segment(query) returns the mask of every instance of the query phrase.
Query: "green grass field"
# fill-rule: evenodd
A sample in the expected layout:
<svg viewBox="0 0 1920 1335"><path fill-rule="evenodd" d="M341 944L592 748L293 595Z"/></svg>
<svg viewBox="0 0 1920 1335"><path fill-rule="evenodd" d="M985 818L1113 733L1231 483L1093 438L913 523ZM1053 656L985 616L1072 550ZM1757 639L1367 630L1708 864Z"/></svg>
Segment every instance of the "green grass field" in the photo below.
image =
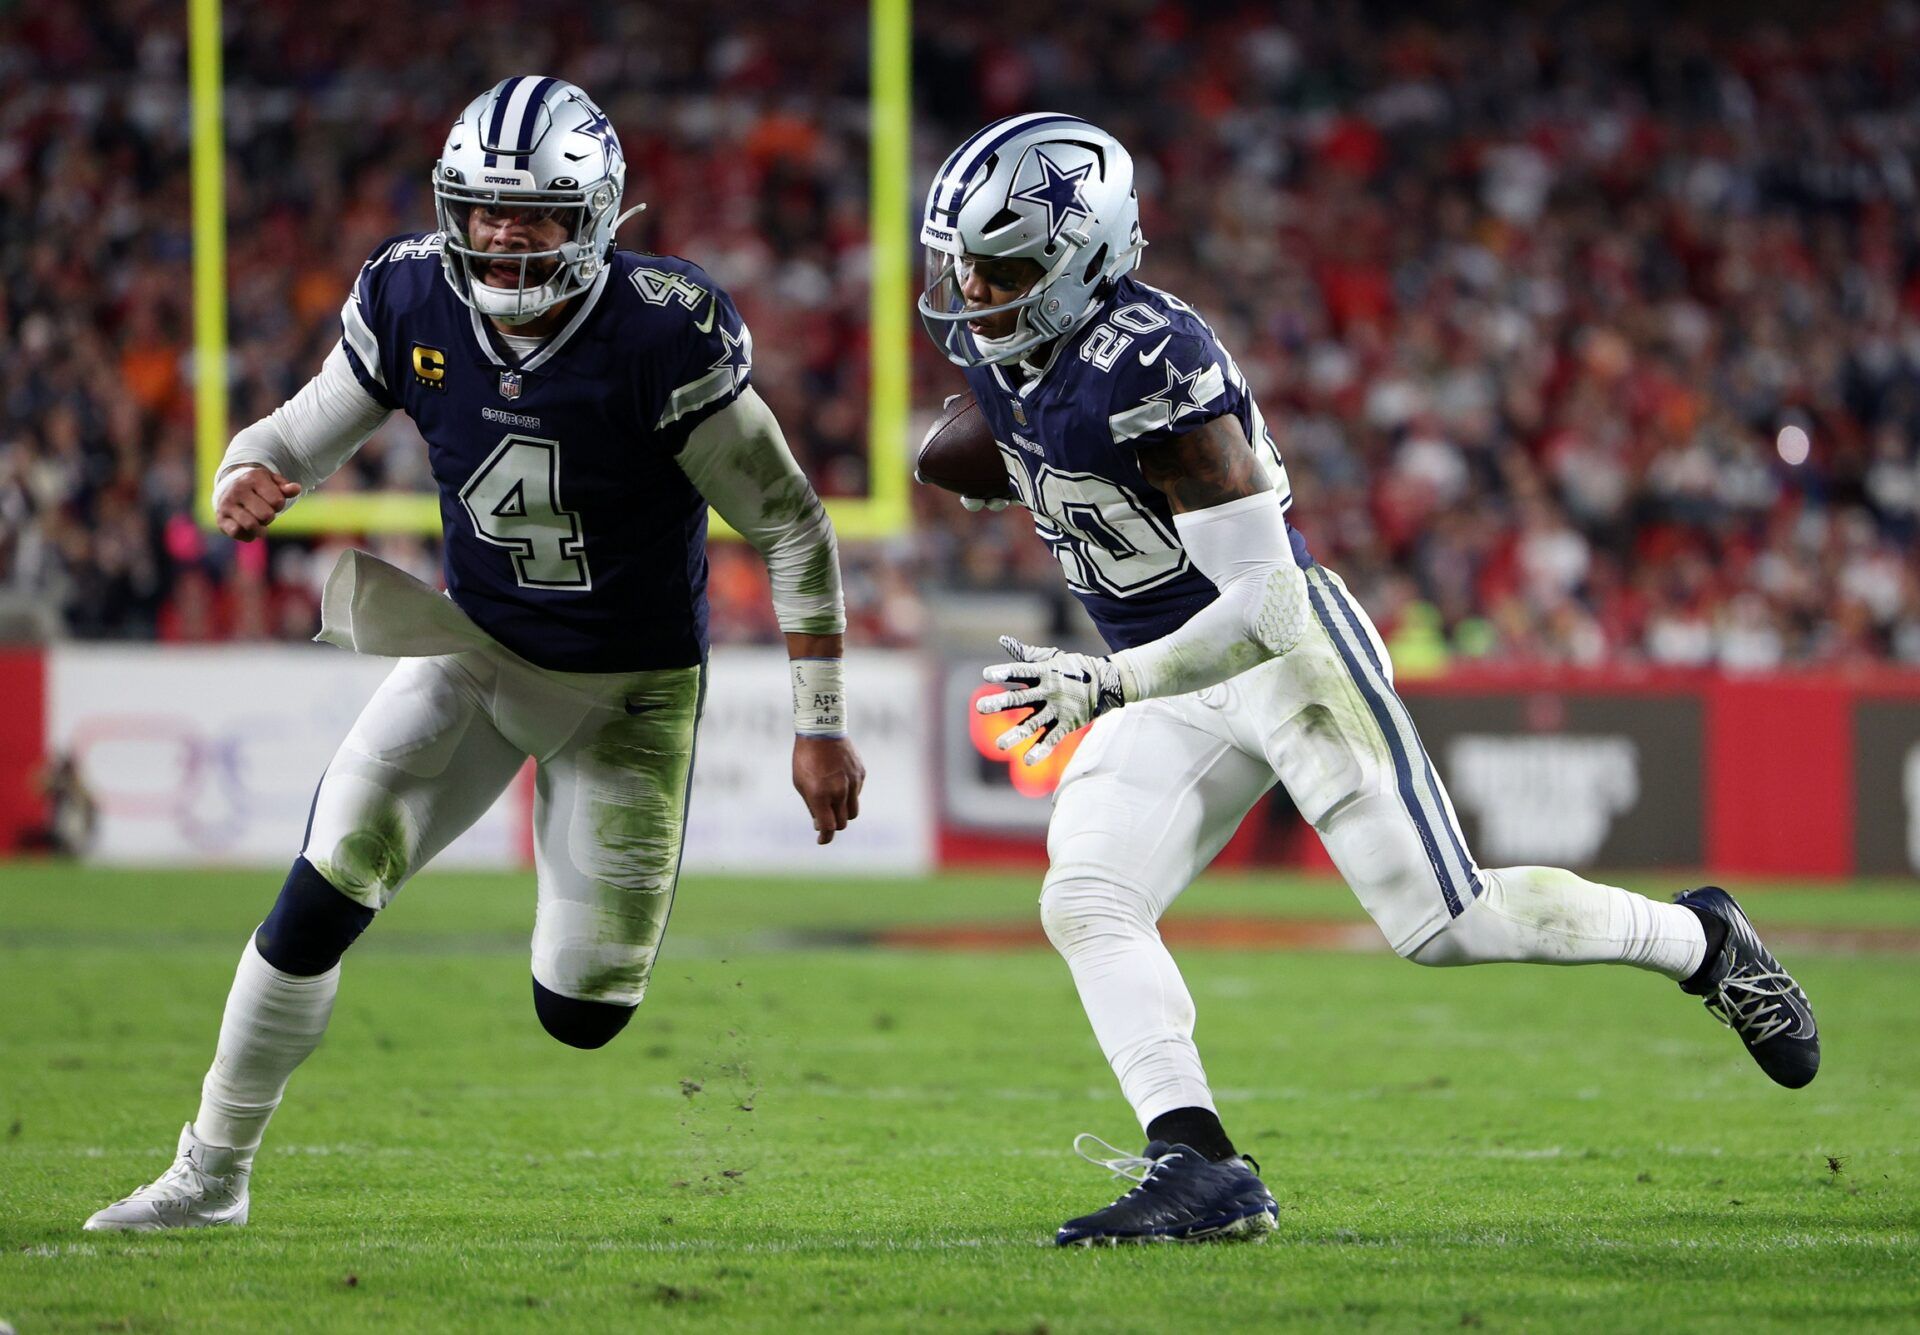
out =
<svg viewBox="0 0 1920 1335"><path fill-rule="evenodd" d="M1283 1209L1267 1245L1064 1253L1048 1246L1052 1227L1116 1191L1068 1148L1081 1129L1130 1146L1139 1136L1078 1010L1065 968L1043 945L978 954L862 946L853 933L886 924L1032 920L1033 873L830 884L689 878L646 1006L609 1049L577 1053L543 1035L527 995L531 888L524 876L426 875L351 952L329 1040L297 1076L255 1167L253 1221L246 1229L167 1236L84 1235L85 1215L159 1173L194 1105L238 949L278 884L269 874L113 873L20 864L0 869L0 1315L24 1334L45 1330L942 1329L1013 1332L1271 1328L1704 1329L1913 1327L1920 1322L1920 936L1920 890L1889 885L1823 891L1774 888L1747 901L1762 929L1848 927L1854 935L1783 950L1819 1008L1827 1066L1800 1094L1770 1086L1730 1036L1662 979L1625 970L1426 970L1377 954L1180 950L1201 1014L1200 1037L1230 1130L1261 1158ZM1189 893L1177 914L1356 918L1337 885L1217 878Z"/></svg>

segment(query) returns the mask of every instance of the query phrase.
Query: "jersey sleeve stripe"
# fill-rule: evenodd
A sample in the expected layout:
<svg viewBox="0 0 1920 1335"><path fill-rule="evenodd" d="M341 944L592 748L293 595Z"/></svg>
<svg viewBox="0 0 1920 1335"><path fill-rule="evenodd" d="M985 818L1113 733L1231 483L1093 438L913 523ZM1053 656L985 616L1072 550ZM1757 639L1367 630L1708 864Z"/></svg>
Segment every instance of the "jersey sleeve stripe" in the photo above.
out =
<svg viewBox="0 0 1920 1335"><path fill-rule="evenodd" d="M744 380L745 368L722 366L674 391L655 429L663 429L690 413L695 412L731 393L735 389L736 376Z"/></svg>
<svg viewBox="0 0 1920 1335"><path fill-rule="evenodd" d="M341 317L344 337L348 350L360 364L362 369L384 389L386 385L379 352L378 340L362 314L358 286L343 305Z"/></svg>
<svg viewBox="0 0 1920 1335"><path fill-rule="evenodd" d="M1114 441L1120 444L1155 431L1169 430L1176 424L1175 403L1168 401L1150 400L1124 412L1111 415L1108 420ZM1208 367L1194 382L1191 393L1192 404L1179 404L1182 416L1204 408L1225 394L1224 378L1217 363ZM1195 424L1203 418L1195 417Z"/></svg>

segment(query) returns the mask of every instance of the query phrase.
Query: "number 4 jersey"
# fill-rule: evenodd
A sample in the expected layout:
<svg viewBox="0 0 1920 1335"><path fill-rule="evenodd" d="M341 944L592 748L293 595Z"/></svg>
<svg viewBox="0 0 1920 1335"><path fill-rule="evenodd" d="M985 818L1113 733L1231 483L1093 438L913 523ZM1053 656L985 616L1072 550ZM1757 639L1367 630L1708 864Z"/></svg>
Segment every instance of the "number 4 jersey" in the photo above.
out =
<svg viewBox="0 0 1920 1335"><path fill-rule="evenodd" d="M695 425L736 399L748 384L752 340L733 304L698 266L678 258L617 251L595 284L574 302L564 327L523 359L482 317L459 300L442 276L439 234L399 236L381 244L362 268L342 313L343 343L356 378L382 406L406 410L426 440L443 516L445 582L454 601L497 641L538 666L566 671L617 672L689 666L701 662L707 649L706 502L674 461Z"/></svg>
<svg viewBox="0 0 1920 1335"><path fill-rule="evenodd" d="M1135 451L1164 442L1224 414L1238 418L1284 509L1292 503L1290 489L1277 448L1237 366L1202 318L1177 297L1124 277L1078 332L1060 339L1046 368L1031 377L1027 367L987 365L965 373L1004 457L1017 497L1032 512L1037 531L1059 560L1068 582L1113 650L1131 647L1168 634L1217 597L1215 586L1191 565L1180 545L1165 495L1144 480ZM1310 564L1304 541L1291 532L1296 560Z"/></svg>

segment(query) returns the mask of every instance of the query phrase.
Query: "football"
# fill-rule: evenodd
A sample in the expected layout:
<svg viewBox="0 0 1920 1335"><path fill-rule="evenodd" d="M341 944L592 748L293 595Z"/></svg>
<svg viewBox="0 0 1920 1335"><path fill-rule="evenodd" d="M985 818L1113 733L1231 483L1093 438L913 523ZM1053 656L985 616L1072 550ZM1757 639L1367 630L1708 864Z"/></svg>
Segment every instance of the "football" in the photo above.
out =
<svg viewBox="0 0 1920 1335"><path fill-rule="evenodd" d="M986 500L1013 498L1013 493L1000 450L971 390L949 398L921 445L915 463L915 479L961 495Z"/></svg>

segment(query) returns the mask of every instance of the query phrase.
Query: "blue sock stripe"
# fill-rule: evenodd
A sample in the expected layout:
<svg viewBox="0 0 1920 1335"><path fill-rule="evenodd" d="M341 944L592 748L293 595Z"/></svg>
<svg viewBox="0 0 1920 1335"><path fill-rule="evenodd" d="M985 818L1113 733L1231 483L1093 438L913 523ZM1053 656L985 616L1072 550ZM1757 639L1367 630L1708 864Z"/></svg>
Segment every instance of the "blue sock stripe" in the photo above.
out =
<svg viewBox="0 0 1920 1335"><path fill-rule="evenodd" d="M1325 591L1332 588L1317 571L1309 573L1309 594L1317 616L1343 660L1350 677L1360 691L1389 748L1401 801L1418 833L1450 916L1457 916L1465 910L1415 790L1411 766L1396 727L1375 684L1375 674L1369 673L1351 648L1329 608ZM1369 663L1372 658L1370 646L1365 648Z"/></svg>
<svg viewBox="0 0 1920 1335"><path fill-rule="evenodd" d="M1432 807L1432 820L1442 829L1453 856L1456 875L1472 899L1484 892L1476 864L1466 851L1464 837L1412 719L1375 653L1373 641L1360 621L1360 614L1350 593L1336 589L1340 596L1336 601L1356 638L1364 648L1367 660L1383 686L1389 713L1394 717L1410 756L1418 756L1419 773Z"/></svg>

